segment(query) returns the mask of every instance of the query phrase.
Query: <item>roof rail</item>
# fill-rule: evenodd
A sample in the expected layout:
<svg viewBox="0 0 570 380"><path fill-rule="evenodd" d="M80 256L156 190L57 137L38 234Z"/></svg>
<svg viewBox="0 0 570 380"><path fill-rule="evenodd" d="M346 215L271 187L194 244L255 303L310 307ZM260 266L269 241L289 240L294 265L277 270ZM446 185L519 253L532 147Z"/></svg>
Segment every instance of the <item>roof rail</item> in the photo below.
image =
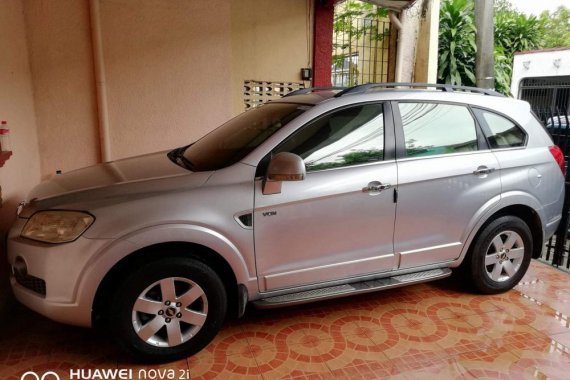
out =
<svg viewBox="0 0 570 380"><path fill-rule="evenodd" d="M497 96L504 97L504 95L492 90L483 89L475 87L461 86L446 84L415 83L401 83L395 82L393 83L371 83L358 85L344 89L344 90L336 94L335 97L340 97L347 94L363 93L372 89L381 88L387 89L390 88L432 88L446 92L464 92L477 93L492 96Z"/></svg>
<svg viewBox="0 0 570 380"><path fill-rule="evenodd" d="M291 92L283 96L284 97L306 94L318 91L337 90L345 90L348 88L344 87L330 86L332 87L310 87L297 90Z"/></svg>

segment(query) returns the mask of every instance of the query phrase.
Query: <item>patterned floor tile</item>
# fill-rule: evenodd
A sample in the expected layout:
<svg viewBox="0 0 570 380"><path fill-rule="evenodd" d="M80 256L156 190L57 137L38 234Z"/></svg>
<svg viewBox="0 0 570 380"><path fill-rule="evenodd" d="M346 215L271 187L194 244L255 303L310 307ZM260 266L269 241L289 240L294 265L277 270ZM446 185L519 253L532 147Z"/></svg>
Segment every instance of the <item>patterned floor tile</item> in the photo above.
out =
<svg viewBox="0 0 570 380"><path fill-rule="evenodd" d="M477 379L518 379L523 378L521 370L513 366L519 359L513 354L505 350L492 347L488 349L479 351L472 351L461 354L456 357L457 362L468 371L469 375Z"/></svg>
<svg viewBox="0 0 570 380"><path fill-rule="evenodd" d="M97 331L70 327L52 322L19 306L14 307L18 316L3 327L0 349L0 380L18 380L25 371L55 371L63 379L69 379L70 370L85 369L130 369L134 371L167 370L189 371L193 379L430 379L479 379L490 378L521 379L566 379L570 369L570 293L567 274L538 262L532 262L527 274L514 290L501 294L485 296L469 293L456 278L341 299L275 310L255 310L249 307L243 319L227 323L213 341L204 350L185 360L162 365L141 365L120 352L107 336Z"/></svg>
<svg viewBox="0 0 570 380"><path fill-rule="evenodd" d="M449 358L424 365L420 368L396 367L394 371L397 374L390 377L391 380L408 379L406 380L427 379L433 378L436 379L455 379L474 380L475 378L469 374L468 370L461 365L455 358Z"/></svg>

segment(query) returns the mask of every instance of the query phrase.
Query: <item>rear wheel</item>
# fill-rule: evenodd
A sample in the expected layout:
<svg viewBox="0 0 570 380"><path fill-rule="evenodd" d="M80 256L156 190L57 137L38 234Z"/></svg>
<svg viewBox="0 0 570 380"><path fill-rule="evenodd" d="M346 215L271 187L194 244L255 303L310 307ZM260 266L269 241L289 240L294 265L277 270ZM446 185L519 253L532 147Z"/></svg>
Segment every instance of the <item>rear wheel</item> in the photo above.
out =
<svg viewBox="0 0 570 380"><path fill-rule="evenodd" d="M529 266L531 258L533 241L531 232L527 224L519 218L514 216L502 216L489 223L479 235L473 246L468 263L468 272L476 289L483 293L490 294L503 292L512 288L521 280Z"/></svg>
<svg viewBox="0 0 570 380"><path fill-rule="evenodd" d="M225 318L227 305L225 289L218 275L209 267L201 262L189 259L177 258L169 258L151 262L139 268L122 283L112 299L107 316L107 322L121 346L138 359L146 361L169 361L192 355L206 346L217 334Z"/></svg>

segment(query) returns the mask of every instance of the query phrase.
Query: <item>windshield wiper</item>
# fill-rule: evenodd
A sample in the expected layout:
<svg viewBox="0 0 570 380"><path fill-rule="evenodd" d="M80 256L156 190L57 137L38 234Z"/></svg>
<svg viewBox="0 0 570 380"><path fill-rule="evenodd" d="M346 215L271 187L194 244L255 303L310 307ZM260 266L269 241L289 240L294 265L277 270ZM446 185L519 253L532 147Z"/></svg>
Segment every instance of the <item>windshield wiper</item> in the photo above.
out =
<svg viewBox="0 0 570 380"><path fill-rule="evenodd" d="M189 147L188 146L184 146L184 147L177 148L167 153L168 158L174 163L188 170L195 171L196 171L194 166L184 155L185 150Z"/></svg>

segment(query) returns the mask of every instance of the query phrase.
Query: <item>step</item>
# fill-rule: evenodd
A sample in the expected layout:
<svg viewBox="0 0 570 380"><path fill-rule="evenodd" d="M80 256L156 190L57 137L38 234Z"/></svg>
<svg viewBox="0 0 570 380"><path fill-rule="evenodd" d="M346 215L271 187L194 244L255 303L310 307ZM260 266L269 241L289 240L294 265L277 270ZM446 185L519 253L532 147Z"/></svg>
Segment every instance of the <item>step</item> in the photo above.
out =
<svg viewBox="0 0 570 380"><path fill-rule="evenodd" d="M252 302L256 307L263 309L300 304L352 295L372 292L440 279L450 276L452 271L448 268L442 268L394 276L395 277L391 277L348 284L344 284L295 293L265 298Z"/></svg>

